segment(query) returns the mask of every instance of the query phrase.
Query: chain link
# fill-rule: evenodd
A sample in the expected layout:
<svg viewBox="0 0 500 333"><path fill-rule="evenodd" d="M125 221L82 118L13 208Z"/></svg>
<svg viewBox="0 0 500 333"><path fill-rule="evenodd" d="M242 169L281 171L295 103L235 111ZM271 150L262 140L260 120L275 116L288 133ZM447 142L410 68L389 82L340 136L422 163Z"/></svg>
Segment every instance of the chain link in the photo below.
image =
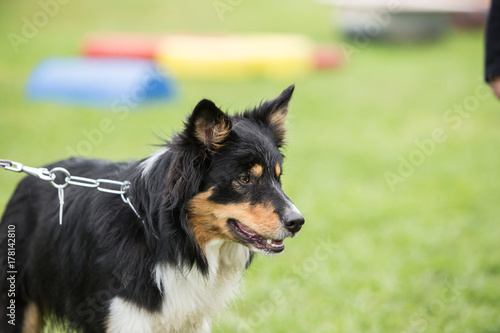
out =
<svg viewBox="0 0 500 333"><path fill-rule="evenodd" d="M100 184L97 180L92 179L83 177L71 176L70 176L68 180L68 184L78 186L92 188L98 188Z"/></svg>
<svg viewBox="0 0 500 333"><path fill-rule="evenodd" d="M99 184L97 188L97 190L102 192L121 195L126 193L125 189L124 191L125 182L111 180L103 179L96 179ZM115 185L119 186L119 190L104 187L100 186L103 184Z"/></svg>
<svg viewBox="0 0 500 333"><path fill-rule="evenodd" d="M11 161L7 160L0 160L0 167L5 169L6 167L10 167L12 165Z"/></svg>

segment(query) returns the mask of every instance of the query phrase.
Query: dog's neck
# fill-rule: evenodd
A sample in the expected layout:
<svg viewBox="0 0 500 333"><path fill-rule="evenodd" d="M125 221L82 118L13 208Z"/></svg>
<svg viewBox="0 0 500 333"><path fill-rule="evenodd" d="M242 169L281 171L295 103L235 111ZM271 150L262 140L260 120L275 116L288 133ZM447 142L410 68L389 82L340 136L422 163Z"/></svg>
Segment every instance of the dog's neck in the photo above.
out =
<svg viewBox="0 0 500 333"><path fill-rule="evenodd" d="M188 283L192 282L195 289L211 289L219 287L218 283L227 281L239 282L245 269L247 268L252 258L252 253L247 247L231 241L221 240L214 240L206 245L204 252L206 257L208 269L206 273L198 269L196 265L192 267L185 267L181 264L175 267L171 264L160 263L156 265L155 274L156 285L163 291L172 289L166 288L169 284L174 283L180 279L172 277L174 275L181 278L184 282Z"/></svg>
<svg viewBox="0 0 500 333"><path fill-rule="evenodd" d="M220 275L241 274L248 265L252 255L249 249L244 246L230 241L220 240L216 240L207 244L204 252L209 266L209 275Z"/></svg>

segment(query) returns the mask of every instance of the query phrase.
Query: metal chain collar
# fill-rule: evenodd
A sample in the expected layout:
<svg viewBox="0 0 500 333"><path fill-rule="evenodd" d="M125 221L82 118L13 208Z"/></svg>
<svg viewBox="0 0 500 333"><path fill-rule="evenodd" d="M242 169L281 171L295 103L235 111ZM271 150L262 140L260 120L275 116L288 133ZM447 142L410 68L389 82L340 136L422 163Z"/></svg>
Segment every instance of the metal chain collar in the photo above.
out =
<svg viewBox="0 0 500 333"><path fill-rule="evenodd" d="M130 197L126 196L127 191L129 190L131 185L129 181L120 181L105 179L94 179L76 176L72 176L67 169L60 167L56 167L50 170L46 168L37 168L26 166L18 162L0 159L0 168L10 171L21 172L34 176L42 180L50 182L52 186L56 188L58 192L60 206L59 219L59 223L62 224L64 200L64 189L70 185L90 188L94 188L101 192L120 195L124 203L128 204L138 218L142 220L142 219L130 201ZM56 183L57 173L62 173L65 177L64 182Z"/></svg>

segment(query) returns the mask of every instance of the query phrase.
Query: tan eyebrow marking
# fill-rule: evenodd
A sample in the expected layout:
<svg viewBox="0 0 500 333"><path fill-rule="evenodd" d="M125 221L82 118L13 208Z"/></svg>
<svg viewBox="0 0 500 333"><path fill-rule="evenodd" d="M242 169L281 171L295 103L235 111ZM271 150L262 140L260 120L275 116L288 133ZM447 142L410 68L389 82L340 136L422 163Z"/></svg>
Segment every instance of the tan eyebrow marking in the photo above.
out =
<svg viewBox="0 0 500 333"><path fill-rule="evenodd" d="M278 164L277 163L275 169L276 177L278 177L279 178L281 174L281 166Z"/></svg>
<svg viewBox="0 0 500 333"><path fill-rule="evenodd" d="M250 170L251 173L256 177L260 177L262 175L263 171L263 167L259 164L255 164Z"/></svg>

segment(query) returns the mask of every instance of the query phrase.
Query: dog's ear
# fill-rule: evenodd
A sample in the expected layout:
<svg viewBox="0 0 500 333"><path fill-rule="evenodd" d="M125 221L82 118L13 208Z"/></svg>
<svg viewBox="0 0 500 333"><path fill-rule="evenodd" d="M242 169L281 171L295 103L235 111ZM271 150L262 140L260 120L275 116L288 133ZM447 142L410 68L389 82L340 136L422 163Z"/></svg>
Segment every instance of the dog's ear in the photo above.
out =
<svg viewBox="0 0 500 333"><path fill-rule="evenodd" d="M286 132L285 127L285 123L288 112L288 106L294 90L294 84L285 89L277 98L264 102L260 107L253 111L253 116L260 120L270 125L274 133L276 143L278 147L284 146L284 140Z"/></svg>
<svg viewBox="0 0 500 333"><path fill-rule="evenodd" d="M210 100L204 99L197 104L188 120L187 129L189 135L200 143L209 151L215 151L221 147L231 131L232 125L230 118L222 111Z"/></svg>

